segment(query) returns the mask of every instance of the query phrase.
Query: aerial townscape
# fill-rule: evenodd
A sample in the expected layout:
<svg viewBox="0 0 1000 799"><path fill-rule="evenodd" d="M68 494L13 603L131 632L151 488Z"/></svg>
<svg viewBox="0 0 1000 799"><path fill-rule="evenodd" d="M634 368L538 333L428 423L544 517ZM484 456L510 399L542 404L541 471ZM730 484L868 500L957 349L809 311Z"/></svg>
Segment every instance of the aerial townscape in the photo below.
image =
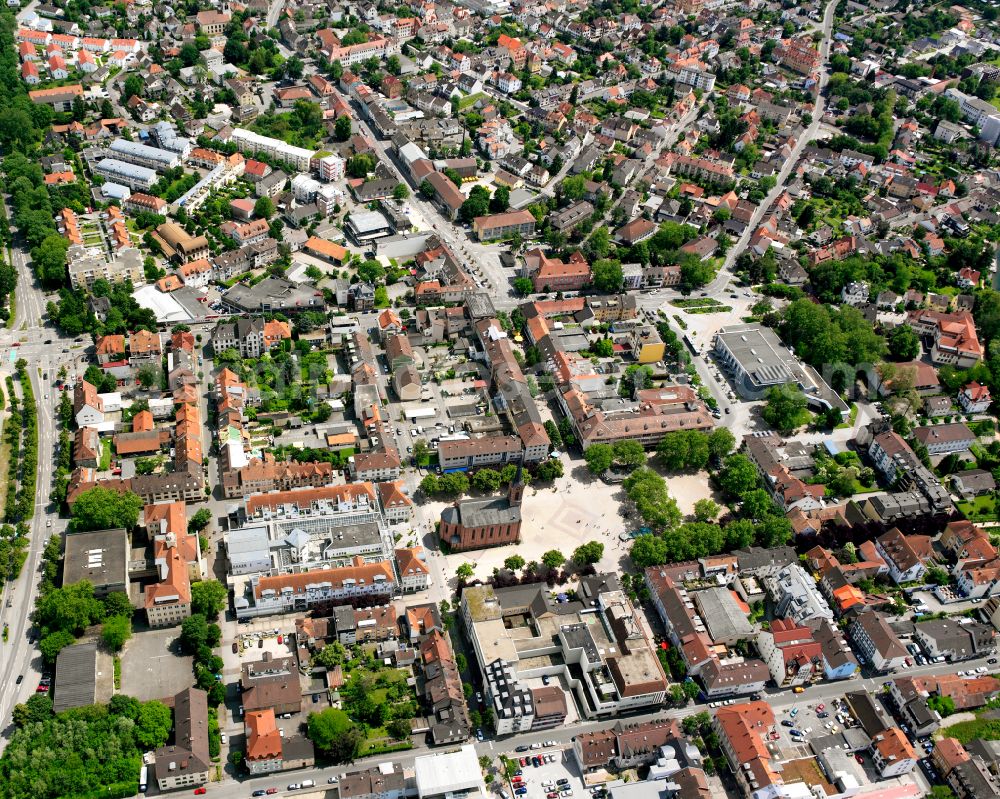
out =
<svg viewBox="0 0 1000 799"><path fill-rule="evenodd" d="M0 21L0 799L94 799L194 795L235 799L1000 799L1000 0L401 0L114 0L6 0Z"/></svg>

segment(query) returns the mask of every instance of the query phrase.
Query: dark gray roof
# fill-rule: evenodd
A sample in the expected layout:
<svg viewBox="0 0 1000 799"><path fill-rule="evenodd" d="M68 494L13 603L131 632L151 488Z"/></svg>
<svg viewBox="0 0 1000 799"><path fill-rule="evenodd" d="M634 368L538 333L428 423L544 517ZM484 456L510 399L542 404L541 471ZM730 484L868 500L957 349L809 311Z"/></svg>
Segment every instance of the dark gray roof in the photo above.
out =
<svg viewBox="0 0 1000 799"><path fill-rule="evenodd" d="M97 690L97 644L92 642L73 645L65 648L59 652L56 664L54 709L56 713L73 708L87 706L95 703Z"/></svg>

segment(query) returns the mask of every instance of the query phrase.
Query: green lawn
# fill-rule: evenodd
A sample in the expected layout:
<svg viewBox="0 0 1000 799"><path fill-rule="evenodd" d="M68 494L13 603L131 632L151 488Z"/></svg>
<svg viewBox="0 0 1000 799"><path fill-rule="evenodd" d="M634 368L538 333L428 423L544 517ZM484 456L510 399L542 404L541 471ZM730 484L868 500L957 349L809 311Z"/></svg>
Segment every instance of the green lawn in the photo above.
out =
<svg viewBox="0 0 1000 799"><path fill-rule="evenodd" d="M110 439L106 438L102 440L101 457L99 465L99 470L108 470L110 466L112 454L112 447Z"/></svg>
<svg viewBox="0 0 1000 799"><path fill-rule="evenodd" d="M967 744L973 740L980 738L986 740L1000 740L1000 720L980 718L972 720L960 722L940 730L942 737L953 737L963 744Z"/></svg>
<svg viewBox="0 0 1000 799"><path fill-rule="evenodd" d="M963 501L958 503L959 510L969 519L975 521L988 521L995 520L997 516L995 503L992 496L980 496L971 501Z"/></svg>
<svg viewBox="0 0 1000 799"><path fill-rule="evenodd" d="M464 110L474 105L478 100L486 100L488 99L484 93L476 93L471 95L461 98L458 103L459 110Z"/></svg>

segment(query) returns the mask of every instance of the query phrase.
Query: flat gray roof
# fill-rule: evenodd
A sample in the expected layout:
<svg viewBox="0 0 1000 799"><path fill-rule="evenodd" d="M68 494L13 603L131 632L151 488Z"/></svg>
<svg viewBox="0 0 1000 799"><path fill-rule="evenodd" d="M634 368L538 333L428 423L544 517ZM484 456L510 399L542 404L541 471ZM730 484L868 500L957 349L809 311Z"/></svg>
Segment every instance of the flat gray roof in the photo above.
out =
<svg viewBox="0 0 1000 799"><path fill-rule="evenodd" d="M727 641L750 637L753 633L753 627L742 610L736 602L728 588L714 587L705 590L693 592L693 597L713 641Z"/></svg>
<svg viewBox="0 0 1000 799"><path fill-rule="evenodd" d="M96 589L118 586L123 587L128 585L128 574L127 567L129 544L125 529L108 530L69 534L66 538L63 585L70 585L86 580L90 581Z"/></svg>

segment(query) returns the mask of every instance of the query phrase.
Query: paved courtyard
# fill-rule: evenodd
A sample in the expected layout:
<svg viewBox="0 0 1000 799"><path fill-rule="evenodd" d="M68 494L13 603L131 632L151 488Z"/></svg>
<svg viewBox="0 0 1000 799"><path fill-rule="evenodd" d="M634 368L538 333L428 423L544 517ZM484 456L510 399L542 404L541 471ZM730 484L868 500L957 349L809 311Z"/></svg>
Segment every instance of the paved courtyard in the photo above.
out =
<svg viewBox="0 0 1000 799"><path fill-rule="evenodd" d="M121 693L145 701L170 697L192 684L192 657L180 654L177 640L181 628L177 627L137 632L127 643L122 658L122 668Z"/></svg>

